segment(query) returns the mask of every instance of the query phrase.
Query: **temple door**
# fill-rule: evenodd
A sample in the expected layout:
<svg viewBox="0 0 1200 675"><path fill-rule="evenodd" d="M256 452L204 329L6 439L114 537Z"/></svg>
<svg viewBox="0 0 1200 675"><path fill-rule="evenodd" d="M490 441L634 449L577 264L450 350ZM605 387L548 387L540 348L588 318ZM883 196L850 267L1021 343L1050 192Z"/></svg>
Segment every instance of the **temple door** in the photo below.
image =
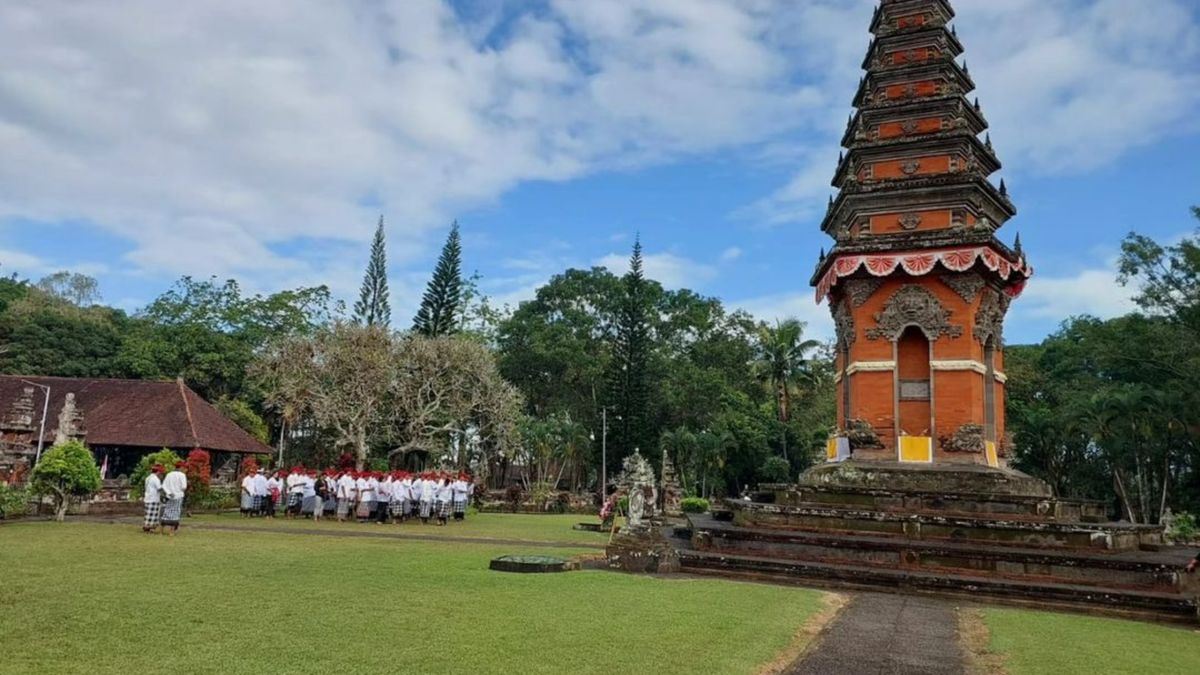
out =
<svg viewBox="0 0 1200 675"><path fill-rule="evenodd" d="M933 429L932 414L932 400L930 343L922 330L915 326L910 326L903 331L897 340L895 349L897 365L896 413L898 438L902 436L929 438ZM926 460L923 456L921 461L930 461L931 457Z"/></svg>

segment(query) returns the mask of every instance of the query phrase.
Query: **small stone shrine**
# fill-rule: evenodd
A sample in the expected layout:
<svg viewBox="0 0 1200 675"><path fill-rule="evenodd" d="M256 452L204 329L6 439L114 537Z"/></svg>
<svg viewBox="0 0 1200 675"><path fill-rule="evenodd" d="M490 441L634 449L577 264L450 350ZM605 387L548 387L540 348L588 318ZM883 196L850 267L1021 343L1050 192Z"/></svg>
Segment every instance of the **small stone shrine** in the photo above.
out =
<svg viewBox="0 0 1200 675"><path fill-rule="evenodd" d="M668 517L678 517L682 516L681 502L682 498L682 490L675 467L665 447L663 451L660 489L662 504L662 513Z"/></svg>
<svg viewBox="0 0 1200 675"><path fill-rule="evenodd" d="M678 558L673 545L664 532L664 524L659 517L657 481L650 463L637 451L624 460L622 473L618 480L618 491L627 498L627 523L612 539L606 550L609 568L623 571L646 573L664 573L678 571Z"/></svg>

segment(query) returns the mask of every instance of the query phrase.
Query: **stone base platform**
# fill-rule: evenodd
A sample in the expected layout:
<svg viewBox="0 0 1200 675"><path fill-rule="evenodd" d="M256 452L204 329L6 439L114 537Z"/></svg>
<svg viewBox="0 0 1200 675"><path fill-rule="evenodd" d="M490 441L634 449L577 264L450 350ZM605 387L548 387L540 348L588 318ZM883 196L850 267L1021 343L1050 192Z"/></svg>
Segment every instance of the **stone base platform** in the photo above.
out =
<svg viewBox="0 0 1200 675"><path fill-rule="evenodd" d="M1103 505L1095 502L1055 499L1044 482L1016 471L972 465L909 465L855 460L811 468L795 486L760 486L754 500L727 500L718 513L689 517L689 527L675 540L681 571L788 583L885 588L916 592L984 597L1004 602L1093 611L1143 618L1195 621L1200 603L1200 582L1182 571L1195 551L1164 547L1161 527L1105 522Z"/></svg>

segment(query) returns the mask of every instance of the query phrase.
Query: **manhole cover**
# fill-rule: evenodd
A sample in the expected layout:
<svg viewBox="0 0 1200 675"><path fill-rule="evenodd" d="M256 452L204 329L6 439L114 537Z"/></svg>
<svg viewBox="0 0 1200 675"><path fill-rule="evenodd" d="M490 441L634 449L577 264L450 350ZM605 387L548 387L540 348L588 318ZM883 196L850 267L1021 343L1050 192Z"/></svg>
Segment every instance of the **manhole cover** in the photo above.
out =
<svg viewBox="0 0 1200 675"><path fill-rule="evenodd" d="M525 573L542 573L565 572L573 569L573 564L567 560L551 556L525 555L516 555L512 556L504 556L491 560L490 569L495 571Z"/></svg>

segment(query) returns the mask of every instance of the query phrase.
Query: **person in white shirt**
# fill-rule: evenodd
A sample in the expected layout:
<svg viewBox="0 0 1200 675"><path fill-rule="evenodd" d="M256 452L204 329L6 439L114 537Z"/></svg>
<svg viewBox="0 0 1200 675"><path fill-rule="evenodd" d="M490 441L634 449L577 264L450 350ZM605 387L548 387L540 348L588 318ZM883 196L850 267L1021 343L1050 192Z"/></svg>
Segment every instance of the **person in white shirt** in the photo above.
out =
<svg viewBox="0 0 1200 675"><path fill-rule="evenodd" d="M162 514L162 524L165 530L169 529L170 536L174 536L180 525L182 514L182 509L187 487L187 478L181 469L187 464L183 460L175 463L175 469L168 473L162 482L162 489L165 495L165 503Z"/></svg>
<svg viewBox="0 0 1200 675"><path fill-rule="evenodd" d="M452 505L453 491L449 477L444 476L437 485L436 500L436 505L438 525L443 526L447 524Z"/></svg>
<svg viewBox="0 0 1200 675"><path fill-rule="evenodd" d="M394 484L394 497L393 506L394 510L398 511L398 522L402 522L408 519L411 513L411 492L412 478L407 472L401 472L399 479Z"/></svg>
<svg viewBox="0 0 1200 675"><path fill-rule="evenodd" d="M306 478L303 467L298 466L288 475L285 481L285 487L287 494L287 498L285 514L286 518L293 518L300 513L301 509L305 482Z"/></svg>
<svg viewBox="0 0 1200 675"><path fill-rule="evenodd" d="M259 468L254 477L254 510L256 514L263 515L266 511L266 506L269 499L269 484L263 469Z"/></svg>
<svg viewBox="0 0 1200 675"><path fill-rule="evenodd" d="M468 484L465 474L461 473L451 485L453 496L453 513L455 521L464 521L466 512L468 495Z"/></svg>
<svg viewBox="0 0 1200 675"><path fill-rule="evenodd" d="M431 515L436 491L435 484L429 474L424 474L419 481L414 483L414 489L418 489L419 510L419 514L423 523L427 524Z"/></svg>
<svg viewBox="0 0 1200 675"><path fill-rule="evenodd" d="M302 503L300 509L301 514L315 515L318 507L316 502L317 496L316 490L317 472L313 470L310 470L302 476L301 489L302 487Z"/></svg>
<svg viewBox="0 0 1200 675"><path fill-rule="evenodd" d="M326 513L335 513L337 501L337 474L331 469L327 469L323 478L325 486L325 493L322 498L324 509Z"/></svg>
<svg viewBox="0 0 1200 675"><path fill-rule="evenodd" d="M374 495L372 488L369 472L360 472L355 482L358 498L358 502L356 510L356 517L360 523L364 523L369 520L374 501Z"/></svg>
<svg viewBox="0 0 1200 675"><path fill-rule="evenodd" d="M378 486L376 494L377 508L377 524L385 524L391 515L391 504L393 493L393 478L392 474L388 473L378 482Z"/></svg>
<svg viewBox="0 0 1200 675"><path fill-rule="evenodd" d="M338 522L344 522L349 515L357 497L356 486L356 481L348 470L342 473L337 482L337 508L336 513Z"/></svg>
<svg viewBox="0 0 1200 675"><path fill-rule="evenodd" d="M285 486L284 481L287 476L278 471L274 471L268 480L267 484L268 494L265 502L266 506L266 516L273 519L277 510L280 506L283 499Z"/></svg>
<svg viewBox="0 0 1200 675"><path fill-rule="evenodd" d="M161 495L162 487L161 478L165 468L159 464L154 464L144 483L144 495L143 499L145 512L144 514L143 531L148 534L160 527L162 511Z"/></svg>
<svg viewBox="0 0 1200 675"><path fill-rule="evenodd" d="M255 490L254 486L255 474L249 473L243 479L241 485L241 512L243 517L249 517L253 515L254 510L254 494Z"/></svg>

